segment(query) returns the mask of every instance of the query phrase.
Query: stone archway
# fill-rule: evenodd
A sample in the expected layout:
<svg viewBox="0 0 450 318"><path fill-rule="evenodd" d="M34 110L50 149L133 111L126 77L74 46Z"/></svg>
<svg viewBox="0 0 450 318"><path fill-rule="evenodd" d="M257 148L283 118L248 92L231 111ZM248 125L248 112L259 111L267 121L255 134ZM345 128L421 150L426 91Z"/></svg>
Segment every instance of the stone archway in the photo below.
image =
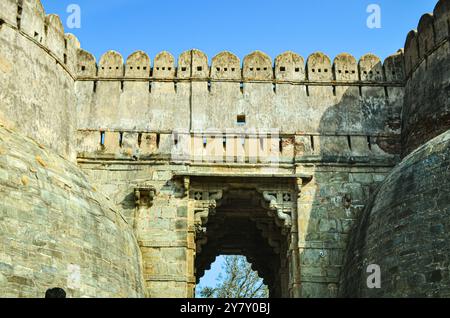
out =
<svg viewBox="0 0 450 318"><path fill-rule="evenodd" d="M286 262L281 262L287 254L287 237L282 232L281 228L275 224L273 217L269 214L269 210L261 206L262 195L253 190L236 188L225 192L220 202L208 219L206 226L197 236L196 244L197 248L195 264L197 282L218 255L245 255L253 268L264 280L265 284L269 286L271 297L283 297L283 290L287 293L287 284L285 275L287 274Z"/></svg>
<svg viewBox="0 0 450 318"><path fill-rule="evenodd" d="M302 178L277 178L192 176L185 178L185 186L189 199L189 206L193 220L192 229L195 246L193 261L194 273L197 283L201 277L218 255L243 255L247 257L253 268L269 287L271 297L297 297L300 283L299 279L298 250L296 246L298 233L296 229L297 207Z"/></svg>

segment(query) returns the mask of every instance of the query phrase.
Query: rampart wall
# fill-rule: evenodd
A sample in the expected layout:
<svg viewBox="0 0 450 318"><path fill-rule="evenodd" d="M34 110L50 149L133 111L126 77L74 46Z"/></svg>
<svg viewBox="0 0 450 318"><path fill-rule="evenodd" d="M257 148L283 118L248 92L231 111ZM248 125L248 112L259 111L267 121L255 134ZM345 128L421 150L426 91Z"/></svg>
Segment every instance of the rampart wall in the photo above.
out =
<svg viewBox="0 0 450 318"><path fill-rule="evenodd" d="M39 0L2 0L0 6L0 120L9 127L14 127L44 144L49 146L67 158L74 160L76 155L75 146L76 117L74 85L75 79L74 75L79 43L75 36L64 33L64 29L59 17L55 15L46 15Z"/></svg>
<svg viewBox="0 0 450 318"><path fill-rule="evenodd" d="M449 41L450 31L450 2L442 0L436 6L433 14L426 14L422 16L416 30L411 31L407 37L405 47L405 65L406 75L405 98L402 118L402 144L404 145L403 154L406 155L424 143L449 129L450 125L450 45Z"/></svg>

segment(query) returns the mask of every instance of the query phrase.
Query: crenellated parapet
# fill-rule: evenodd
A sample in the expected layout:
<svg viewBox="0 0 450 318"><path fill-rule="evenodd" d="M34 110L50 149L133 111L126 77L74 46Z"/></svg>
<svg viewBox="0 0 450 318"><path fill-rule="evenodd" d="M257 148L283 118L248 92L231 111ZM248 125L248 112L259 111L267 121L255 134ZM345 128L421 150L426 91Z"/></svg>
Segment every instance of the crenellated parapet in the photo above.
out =
<svg viewBox="0 0 450 318"><path fill-rule="evenodd" d="M405 46L405 68L406 74L404 106L402 113L402 133L403 155L407 155L412 151L450 128L450 106L448 100L450 86L450 0L440 0L435 7L433 14L429 13L423 15L418 24L417 30L410 31L407 36Z"/></svg>
<svg viewBox="0 0 450 318"><path fill-rule="evenodd" d="M77 72L75 67L78 60L78 56L77 52L80 48L80 44L77 38L71 34L65 34L63 25L59 16L54 14L46 14L40 0L3 0L0 4L0 20L2 24L16 30L35 44L42 48L43 52L50 54L75 80Z"/></svg>
<svg viewBox="0 0 450 318"><path fill-rule="evenodd" d="M410 31L407 36L405 46L405 71L408 78L419 66L423 62L434 52L449 41L450 31L450 2L447 0L440 0L434 10L433 14L427 13L422 16L418 24L417 30Z"/></svg>
<svg viewBox="0 0 450 318"><path fill-rule="evenodd" d="M384 63L377 57L371 54L364 55L358 62L354 57L346 53L338 55L333 63L326 54L319 52L311 54L304 63L303 57L293 52L285 52L275 58L275 62L265 53L256 51L244 57L242 64L239 58L231 52L225 51L214 56L209 64L206 54L196 49L183 52L177 59L177 65L175 65L175 59L169 52L162 52L156 55L153 67L146 52L138 51L129 56L124 66L123 59L118 52L112 51L107 52L102 56L98 65L92 57L87 58L87 53L79 48L78 53L78 64L89 70L97 69L97 74L87 73L82 70L77 71L78 80L99 80L115 78L119 80L143 79L154 82L171 80L175 82L190 81L208 81L255 82L279 84L285 83L303 85L320 85L327 84L331 85L378 86L402 86L404 81L402 61L396 64L396 76L391 76L388 72L385 65L389 58ZM104 63L112 64L105 67ZM398 57L403 57L400 52Z"/></svg>
<svg viewBox="0 0 450 318"><path fill-rule="evenodd" d="M77 69L79 62L80 43L74 35L65 33L63 25L59 17L53 14L46 14L40 0L1 0L0 5L0 56L1 64L5 66L0 74L0 87L2 104L0 110L0 121L39 141L43 145L50 147L65 157L75 160L74 137L76 129L75 96L74 84L77 77ZM97 77L96 65L89 74Z"/></svg>

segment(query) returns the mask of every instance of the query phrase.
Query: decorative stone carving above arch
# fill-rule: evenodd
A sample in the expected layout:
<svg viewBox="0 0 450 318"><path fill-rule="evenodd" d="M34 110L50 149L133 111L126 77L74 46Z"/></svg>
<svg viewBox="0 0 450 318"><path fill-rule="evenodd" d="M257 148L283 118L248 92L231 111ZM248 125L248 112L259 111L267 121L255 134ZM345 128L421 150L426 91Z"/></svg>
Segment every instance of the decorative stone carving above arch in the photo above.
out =
<svg viewBox="0 0 450 318"><path fill-rule="evenodd" d="M216 190L190 190L190 199L195 202L194 207L194 211L195 229L197 234L201 234L206 232L206 226L208 219L210 215L214 215L217 207L220 206L220 201L223 197L223 191L221 188Z"/></svg>
<svg viewBox="0 0 450 318"><path fill-rule="evenodd" d="M284 191L276 191L264 190L261 192L264 199L263 204L264 208L268 209L268 214L274 218L276 224L281 227L284 234L288 233L291 230L293 209L296 208L296 203L294 200L294 193L286 190Z"/></svg>

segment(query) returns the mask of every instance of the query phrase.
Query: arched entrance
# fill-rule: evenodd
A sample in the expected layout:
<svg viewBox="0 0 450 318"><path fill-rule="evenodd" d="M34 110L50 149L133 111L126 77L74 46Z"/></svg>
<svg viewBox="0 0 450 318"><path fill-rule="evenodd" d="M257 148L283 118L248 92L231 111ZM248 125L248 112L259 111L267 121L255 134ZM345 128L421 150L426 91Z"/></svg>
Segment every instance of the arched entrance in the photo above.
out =
<svg viewBox="0 0 450 318"><path fill-rule="evenodd" d="M197 283L218 255L244 255L252 265L254 269L269 287L271 297L294 297L299 284L298 249L294 246L297 241L296 221L296 210L298 194L298 178L260 178L195 176L188 179L184 186L189 189L189 205L194 217L194 233L195 240L194 273Z"/></svg>

